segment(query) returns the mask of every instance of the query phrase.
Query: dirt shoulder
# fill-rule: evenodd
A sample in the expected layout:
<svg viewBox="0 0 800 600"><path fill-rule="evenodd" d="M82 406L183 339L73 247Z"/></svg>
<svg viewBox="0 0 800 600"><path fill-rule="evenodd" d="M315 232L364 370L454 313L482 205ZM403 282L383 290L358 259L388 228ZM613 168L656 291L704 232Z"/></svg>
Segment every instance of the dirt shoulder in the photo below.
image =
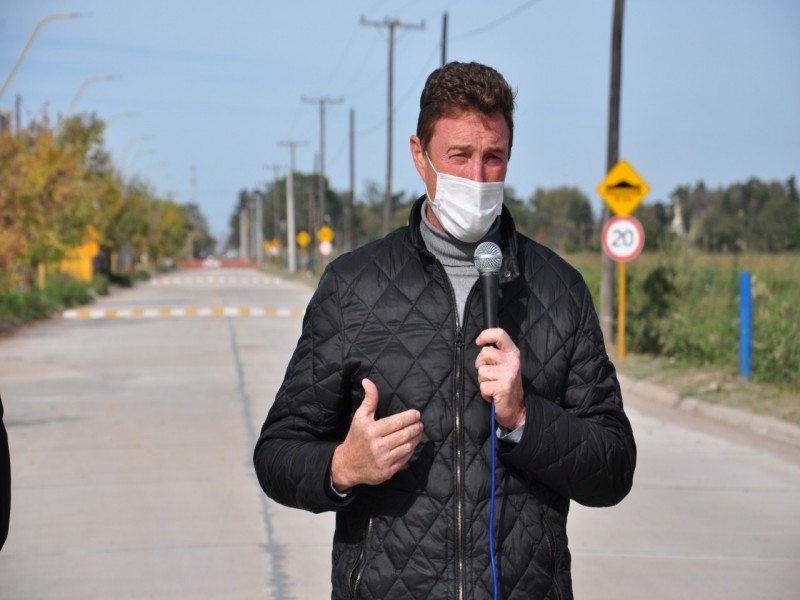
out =
<svg viewBox="0 0 800 600"><path fill-rule="evenodd" d="M628 354L623 361L613 360L621 376L670 390L681 400L696 400L708 405L726 407L780 420L796 426L800 426L800 390L780 387L756 382L741 377L736 373L732 373L708 366L696 367L668 359L640 355ZM612 360L617 355L611 352Z"/></svg>

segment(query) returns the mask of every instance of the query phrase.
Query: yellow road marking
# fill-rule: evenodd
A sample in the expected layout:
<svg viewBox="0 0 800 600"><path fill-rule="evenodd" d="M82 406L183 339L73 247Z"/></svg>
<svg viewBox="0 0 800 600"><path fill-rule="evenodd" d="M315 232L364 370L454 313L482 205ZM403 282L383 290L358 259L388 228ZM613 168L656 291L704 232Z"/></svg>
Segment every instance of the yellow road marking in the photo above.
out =
<svg viewBox="0 0 800 600"><path fill-rule="evenodd" d="M100 319L132 319L155 318L206 317L259 317L282 318L302 318L305 312L302 308L245 307L213 306L215 307L169 307L147 308L138 307L128 308L100 309L88 309L84 308L67 310L62 313L62 318L75 320Z"/></svg>

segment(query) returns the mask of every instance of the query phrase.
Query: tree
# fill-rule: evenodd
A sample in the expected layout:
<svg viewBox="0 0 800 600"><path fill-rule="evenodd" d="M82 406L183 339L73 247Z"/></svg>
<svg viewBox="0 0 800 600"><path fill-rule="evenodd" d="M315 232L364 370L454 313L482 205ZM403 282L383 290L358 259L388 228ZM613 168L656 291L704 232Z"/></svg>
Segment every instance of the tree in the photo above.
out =
<svg viewBox="0 0 800 600"><path fill-rule="evenodd" d="M162 199L143 181L132 181L129 186L115 173L103 140L105 124L93 115L81 115L63 121L57 136L45 114L41 120L33 120L27 128L13 135L8 131L0 133L0 284L7 288L20 277L30 282L35 266L59 261L71 250L86 243L91 227L99 234L99 242L106 252L124 253L129 259L131 269L137 257L151 249L155 257L177 253L183 245L188 227L186 214L171 201ZM202 228L205 221L195 207L191 212L194 222Z"/></svg>
<svg viewBox="0 0 800 600"><path fill-rule="evenodd" d="M3 216L4 226L0 236L4 269L21 267L27 280L36 264L61 259L69 247L79 244L84 238L91 216L94 176L87 156L102 129L93 124L86 126L79 122L70 122L62 139L57 140L45 117L42 121L34 121L24 130L15 135L5 132L0 135L0 204ZM75 135L76 130L83 135Z"/></svg>
<svg viewBox="0 0 800 600"><path fill-rule="evenodd" d="M533 236L534 228L531 212L523 199L519 197L514 188L507 185L504 189L504 203L511 213L518 231L532 237Z"/></svg>
<svg viewBox="0 0 800 600"><path fill-rule="evenodd" d="M589 200L578 188L566 186L549 190L538 188L529 200L532 210L531 221L533 228L533 237L539 241L560 251L572 251L586 248L591 245L595 226L594 219Z"/></svg>
<svg viewBox="0 0 800 600"><path fill-rule="evenodd" d="M800 249L800 202L797 198L797 192L793 176L784 184L777 182L765 183L755 178L710 191L700 182L694 189L680 188L673 193L684 208L684 217L690 225L690 240L700 249L711 252L742 251L779 252Z"/></svg>
<svg viewBox="0 0 800 600"><path fill-rule="evenodd" d="M202 213L198 205L193 203L188 203L181 206L187 226L187 237L190 243L188 250L189 257L200 257L207 256L214 253L217 243L214 237L210 233L207 219Z"/></svg>
<svg viewBox="0 0 800 600"><path fill-rule="evenodd" d="M649 250L663 250L673 238L675 234L671 231L671 227L673 216L673 210L671 206L668 206L660 202L649 204L643 204L639 207L634 216L641 222L644 231L646 247Z"/></svg>
<svg viewBox="0 0 800 600"><path fill-rule="evenodd" d="M148 203L148 223L146 249L152 263L156 265L159 259L178 255L181 251L187 238L189 230L189 222L183 209L172 201L155 199Z"/></svg>

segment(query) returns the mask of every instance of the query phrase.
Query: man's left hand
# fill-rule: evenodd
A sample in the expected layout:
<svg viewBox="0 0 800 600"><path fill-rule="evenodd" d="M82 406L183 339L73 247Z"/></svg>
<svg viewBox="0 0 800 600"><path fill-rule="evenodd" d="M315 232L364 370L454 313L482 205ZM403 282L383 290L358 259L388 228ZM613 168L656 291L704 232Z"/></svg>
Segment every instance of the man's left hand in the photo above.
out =
<svg viewBox="0 0 800 600"><path fill-rule="evenodd" d="M526 414L521 375L520 351L505 331L500 328L485 329L477 338L476 343L482 347L475 364L477 369L481 395L488 402L495 402L495 418L498 424L512 431L525 424Z"/></svg>

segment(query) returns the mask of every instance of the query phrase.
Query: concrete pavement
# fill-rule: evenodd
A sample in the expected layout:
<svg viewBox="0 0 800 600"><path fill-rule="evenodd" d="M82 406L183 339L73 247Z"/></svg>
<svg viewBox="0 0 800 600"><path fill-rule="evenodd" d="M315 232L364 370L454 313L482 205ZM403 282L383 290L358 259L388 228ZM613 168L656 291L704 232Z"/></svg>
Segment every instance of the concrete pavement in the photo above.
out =
<svg viewBox="0 0 800 600"><path fill-rule="evenodd" d="M280 382L300 328L299 313L312 293L308 286L275 280L255 280L244 270L236 281L216 279L221 273L178 274L173 281L118 291L94 304L103 317L50 320L0 339L0 381L12 454L13 501L10 537L0 556L0 599L99 598L271 598L283 600L329 597L330 545L334 516L310 514L280 506L263 497L252 470L251 455L256 435ZM608 509L587 509L573 504L569 528L576 596L583 599L754 598L796 598L800 589L800 450L794 445L752 433L746 426L719 423L673 407L667 393L623 379L626 402L640 450L633 492L621 505ZM224 307L216 314L188 316L191 307ZM241 308L270 309L272 317L245 315ZM133 316L138 309L155 312L152 317ZM178 318L162 311L167 309L184 312Z"/></svg>

